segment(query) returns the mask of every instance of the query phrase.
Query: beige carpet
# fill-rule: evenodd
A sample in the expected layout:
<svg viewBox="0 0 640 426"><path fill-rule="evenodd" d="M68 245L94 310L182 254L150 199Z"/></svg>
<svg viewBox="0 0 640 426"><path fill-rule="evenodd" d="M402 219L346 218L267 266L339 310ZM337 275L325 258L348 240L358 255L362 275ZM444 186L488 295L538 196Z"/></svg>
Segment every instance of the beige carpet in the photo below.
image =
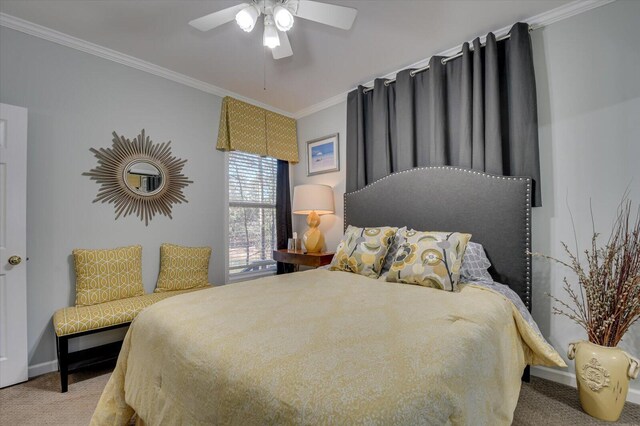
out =
<svg viewBox="0 0 640 426"><path fill-rule="evenodd" d="M60 394L60 381L58 373L51 373L40 376L24 383L0 390L0 425L70 425L88 425L99 398L110 376L112 369L89 370L69 375L69 392Z"/></svg>
<svg viewBox="0 0 640 426"><path fill-rule="evenodd" d="M70 376L69 392L63 394L59 392L59 376L55 373L46 374L22 384L0 390L0 425L87 425L95 408L100 395L110 375L110 370L103 369L74 374ZM603 425L612 423L600 422L582 412L575 389L534 377L532 382L523 386L514 418L514 425ZM640 405L627 404L618 424L631 425L640 425Z"/></svg>
<svg viewBox="0 0 640 426"><path fill-rule="evenodd" d="M600 421L591 417L581 410L577 389L535 377L532 377L530 383L523 384L517 407L514 416L514 425L538 426L545 425L609 425L613 424L622 425L640 425L640 405L627 403L618 422L614 423Z"/></svg>

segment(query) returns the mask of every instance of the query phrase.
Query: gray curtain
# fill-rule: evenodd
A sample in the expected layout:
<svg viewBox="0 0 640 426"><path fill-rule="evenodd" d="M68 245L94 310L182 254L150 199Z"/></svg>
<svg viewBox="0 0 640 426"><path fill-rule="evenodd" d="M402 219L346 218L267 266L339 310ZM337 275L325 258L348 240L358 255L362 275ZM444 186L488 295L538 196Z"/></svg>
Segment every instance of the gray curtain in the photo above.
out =
<svg viewBox="0 0 640 426"><path fill-rule="evenodd" d="M282 160L277 160L276 193L276 249L286 249L288 244L288 239L293 236L292 227L291 200L290 193L289 162ZM277 275L281 274L293 272L294 265L277 262Z"/></svg>
<svg viewBox="0 0 640 426"><path fill-rule="evenodd" d="M541 206L536 92L531 43L527 24L519 23L511 28L510 38L497 42L493 34L488 34L485 47L481 47L479 38L473 41L473 51L465 42L462 56L443 64L442 57L431 57L429 70L410 76L410 70L404 70L397 75L396 82L385 86L385 79L376 79L373 91L365 92L362 86L349 93L347 104L347 191L354 191L391 173L424 166L451 165L507 176L530 176L533 180L533 206Z"/></svg>

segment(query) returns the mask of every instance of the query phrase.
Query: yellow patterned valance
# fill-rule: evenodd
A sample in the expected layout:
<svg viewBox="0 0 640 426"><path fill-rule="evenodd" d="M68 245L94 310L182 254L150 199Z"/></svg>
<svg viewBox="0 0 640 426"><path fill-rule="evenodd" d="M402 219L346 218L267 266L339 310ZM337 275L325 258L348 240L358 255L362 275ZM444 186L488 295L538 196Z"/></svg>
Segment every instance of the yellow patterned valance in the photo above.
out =
<svg viewBox="0 0 640 426"><path fill-rule="evenodd" d="M223 101L220 120L218 139L216 149L224 151L231 151L235 150L264 156L268 156L293 163L299 162L298 153L296 120L238 100L231 97L225 97Z"/></svg>

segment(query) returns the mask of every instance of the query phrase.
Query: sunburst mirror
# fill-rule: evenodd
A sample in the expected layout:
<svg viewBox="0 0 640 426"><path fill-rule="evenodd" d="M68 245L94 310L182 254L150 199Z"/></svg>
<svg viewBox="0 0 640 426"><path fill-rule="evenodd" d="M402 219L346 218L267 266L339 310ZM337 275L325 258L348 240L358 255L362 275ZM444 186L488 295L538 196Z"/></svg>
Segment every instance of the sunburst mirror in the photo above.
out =
<svg viewBox="0 0 640 426"><path fill-rule="evenodd" d="M90 149L98 160L98 166L90 171L82 173L101 185L94 202L113 203L115 207L116 219L135 213L147 225L156 214L163 214L171 218L172 205L176 203L188 202L183 193L183 189L193 182L183 175L182 171L186 161L172 156L170 142L154 144L144 130L131 141L113 131L113 143L111 148Z"/></svg>

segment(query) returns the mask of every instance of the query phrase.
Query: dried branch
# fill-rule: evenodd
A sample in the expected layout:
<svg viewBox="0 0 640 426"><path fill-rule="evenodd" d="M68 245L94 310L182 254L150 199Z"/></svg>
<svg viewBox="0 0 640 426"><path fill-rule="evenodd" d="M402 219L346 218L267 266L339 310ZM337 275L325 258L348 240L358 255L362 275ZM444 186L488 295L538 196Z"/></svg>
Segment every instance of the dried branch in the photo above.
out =
<svg viewBox="0 0 640 426"><path fill-rule="evenodd" d="M628 330L640 317L640 205L637 210L635 222L631 221L632 204L626 190L617 210L617 215L609 238L604 246L599 246L598 241L599 234L595 230L595 223L592 210L590 206L593 234L590 248L584 251L585 265L581 262L577 245L576 231L574 225L574 238L576 242L576 249L574 253L563 241L562 246L568 257L568 261L563 261L553 257L538 253L532 254L558 263L572 270L577 277L578 291L575 291L565 276L563 288L575 307L549 294L549 296L562 307L553 307L554 314L563 315L569 318L585 329L591 343L612 347L616 346ZM570 211L573 226L573 216Z"/></svg>

